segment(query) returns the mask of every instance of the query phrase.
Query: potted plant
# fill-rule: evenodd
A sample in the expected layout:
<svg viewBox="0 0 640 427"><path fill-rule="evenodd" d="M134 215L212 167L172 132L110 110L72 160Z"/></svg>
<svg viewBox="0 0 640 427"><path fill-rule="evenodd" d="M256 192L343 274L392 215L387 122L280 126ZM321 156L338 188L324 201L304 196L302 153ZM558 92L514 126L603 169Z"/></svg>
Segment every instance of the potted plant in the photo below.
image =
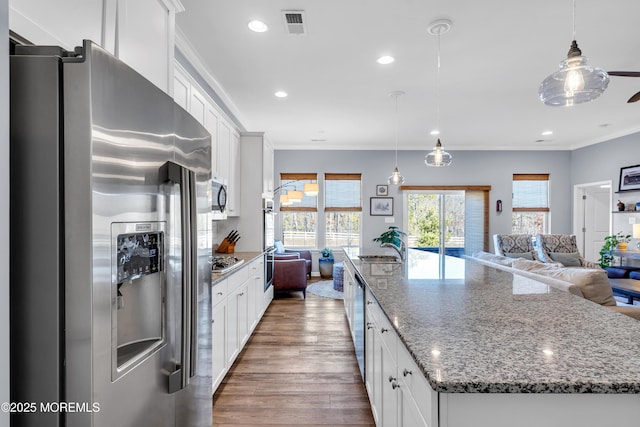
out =
<svg viewBox="0 0 640 427"><path fill-rule="evenodd" d="M334 258L332 249L324 247L320 252L321 256L319 259L319 268L320 274L322 278L331 278L333 273Z"/></svg>
<svg viewBox="0 0 640 427"><path fill-rule="evenodd" d="M598 261L601 267L610 267L613 259L614 258L613 253L614 249L625 250L626 250L627 245L631 238L631 235L623 235L621 231L617 233L618 234L606 236L604 240L604 244L602 248L599 253L600 257ZM625 248L622 249L621 244Z"/></svg>
<svg viewBox="0 0 640 427"><path fill-rule="evenodd" d="M382 244L386 243L390 243L396 246L396 247L400 247L402 242L402 236L406 234L397 227L391 225L388 230L384 232L379 236L373 239L373 241L378 242L382 245Z"/></svg>

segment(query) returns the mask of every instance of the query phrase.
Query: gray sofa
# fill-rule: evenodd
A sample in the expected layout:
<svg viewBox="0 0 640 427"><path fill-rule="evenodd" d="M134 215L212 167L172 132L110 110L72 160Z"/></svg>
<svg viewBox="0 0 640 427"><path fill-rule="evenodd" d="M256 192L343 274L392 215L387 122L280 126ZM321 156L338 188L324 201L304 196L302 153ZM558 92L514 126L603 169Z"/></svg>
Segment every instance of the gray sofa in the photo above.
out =
<svg viewBox="0 0 640 427"><path fill-rule="evenodd" d="M640 307L617 305L610 283L607 277L607 273L602 269L578 268L565 267L559 263L548 263L520 258L511 258L484 252L473 253L473 258L483 264L504 270L539 281L553 287L570 293L634 318L640 320Z"/></svg>

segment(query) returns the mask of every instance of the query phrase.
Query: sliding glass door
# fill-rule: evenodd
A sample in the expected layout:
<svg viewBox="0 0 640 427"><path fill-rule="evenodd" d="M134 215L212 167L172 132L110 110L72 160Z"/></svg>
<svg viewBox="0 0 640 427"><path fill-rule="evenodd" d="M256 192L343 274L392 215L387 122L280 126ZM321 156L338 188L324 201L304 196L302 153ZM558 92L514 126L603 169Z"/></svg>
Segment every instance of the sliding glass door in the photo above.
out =
<svg viewBox="0 0 640 427"><path fill-rule="evenodd" d="M409 247L440 254L444 254L452 256L459 257L464 254L465 240L465 191L425 192L408 192L406 202L408 240Z"/></svg>
<svg viewBox="0 0 640 427"><path fill-rule="evenodd" d="M409 247L427 252L426 256L427 262L422 262L419 268L409 268L410 279L462 279L464 275L464 261L457 259L464 254L465 240L465 191L412 191L406 193L405 202L407 239Z"/></svg>

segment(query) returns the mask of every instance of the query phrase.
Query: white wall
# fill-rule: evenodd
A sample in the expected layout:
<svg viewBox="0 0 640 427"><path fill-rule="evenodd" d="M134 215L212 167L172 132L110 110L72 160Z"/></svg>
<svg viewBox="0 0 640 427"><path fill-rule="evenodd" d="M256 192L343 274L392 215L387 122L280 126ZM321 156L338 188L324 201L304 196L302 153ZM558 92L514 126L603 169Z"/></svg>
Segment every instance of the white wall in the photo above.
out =
<svg viewBox="0 0 640 427"><path fill-rule="evenodd" d="M572 187L570 179L571 162L570 151L467 151L451 152L454 157L452 165L446 168L430 168L423 163L425 151L399 151L398 156L399 171L406 177L405 185L491 185L489 233L511 233L511 198L513 173L550 173L551 233L571 233L571 202ZM369 216L369 198L375 195L375 184L386 184L388 176L392 173L394 161L394 151L355 151L275 150L275 178L278 183L280 172L316 172L320 177L324 172L362 173L363 195L363 245L370 244L371 240L392 225L384 222L385 217ZM402 227L402 195L396 187L389 186L389 195L394 197L394 211L395 225ZM503 213L495 213L495 203L499 198L503 203ZM277 225L276 237L281 237L281 231Z"/></svg>
<svg viewBox="0 0 640 427"><path fill-rule="evenodd" d="M5 40L0 45L0 186L0 402L9 402L9 277L9 169L10 165L9 156L9 74L8 29L8 0L0 0L0 33L5 34ZM0 426L9 426L9 413L0 412Z"/></svg>

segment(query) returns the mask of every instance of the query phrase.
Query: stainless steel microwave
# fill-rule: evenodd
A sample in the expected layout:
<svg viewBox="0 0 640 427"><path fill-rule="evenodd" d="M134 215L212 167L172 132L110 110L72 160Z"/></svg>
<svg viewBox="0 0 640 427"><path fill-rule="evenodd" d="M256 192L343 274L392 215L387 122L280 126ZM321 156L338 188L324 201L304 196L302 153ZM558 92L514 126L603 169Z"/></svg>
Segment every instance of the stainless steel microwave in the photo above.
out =
<svg viewBox="0 0 640 427"><path fill-rule="evenodd" d="M227 219L227 213L226 209L227 201L227 183L225 179L217 177L213 177L211 181L212 199L212 219L217 220L223 220Z"/></svg>

